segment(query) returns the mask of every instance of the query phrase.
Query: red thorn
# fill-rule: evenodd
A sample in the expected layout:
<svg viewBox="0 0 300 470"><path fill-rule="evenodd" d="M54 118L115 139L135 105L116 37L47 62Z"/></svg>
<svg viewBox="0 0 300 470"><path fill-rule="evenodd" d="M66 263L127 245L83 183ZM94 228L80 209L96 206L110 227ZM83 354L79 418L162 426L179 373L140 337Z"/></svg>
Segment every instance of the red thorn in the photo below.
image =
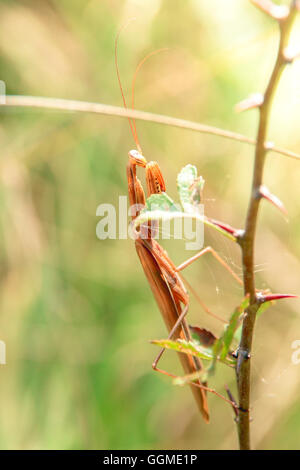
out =
<svg viewBox="0 0 300 470"><path fill-rule="evenodd" d="M259 189L259 193L260 195L271 203L280 210L283 214L287 215L287 212L283 204L279 198L271 193L267 187L263 185L261 185Z"/></svg>
<svg viewBox="0 0 300 470"><path fill-rule="evenodd" d="M269 294L265 295L261 294L259 295L258 293L258 298L261 303L283 299L296 298L300 297L299 296L291 294Z"/></svg>

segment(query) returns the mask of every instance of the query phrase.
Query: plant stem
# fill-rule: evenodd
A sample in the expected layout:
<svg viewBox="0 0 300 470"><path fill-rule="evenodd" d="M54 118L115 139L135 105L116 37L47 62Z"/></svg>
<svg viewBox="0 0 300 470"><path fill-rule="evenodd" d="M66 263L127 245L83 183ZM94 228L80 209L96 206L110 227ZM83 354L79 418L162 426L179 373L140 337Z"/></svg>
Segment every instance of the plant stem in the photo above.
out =
<svg viewBox="0 0 300 470"><path fill-rule="evenodd" d="M256 140L241 134L195 122L163 115L156 114L137 110L126 109L116 106L108 105L100 103L44 97L13 95L7 95L4 103L0 103L0 111L2 107L27 107L47 109L54 109L64 111L93 113L120 117L125 118L129 117L137 120L141 120L169 126L186 129L201 133L213 135L229 139L252 145L256 145ZM295 152L275 146L273 143L265 142L264 144L265 148L270 150L275 153L283 155L291 158L300 160L300 155Z"/></svg>
<svg viewBox="0 0 300 470"><path fill-rule="evenodd" d="M237 370L237 378L239 402L238 430L240 447L241 451L250 449L250 362L253 335L256 316L259 305L256 295L255 288L254 263L254 252L256 229L259 206L262 196L260 192L260 188L263 182L263 174L267 150L265 144L271 107L274 95L281 75L285 66L288 62L284 52L288 42L292 25L296 15L297 7L297 2L293 1L290 8L288 15L278 21L280 32L280 39L276 61L268 84L264 96L263 102L259 108L259 119L252 186L249 204L246 219L245 230L240 240L242 255L244 283L244 293L250 295L250 306L246 311L244 316L241 339L238 351Z"/></svg>

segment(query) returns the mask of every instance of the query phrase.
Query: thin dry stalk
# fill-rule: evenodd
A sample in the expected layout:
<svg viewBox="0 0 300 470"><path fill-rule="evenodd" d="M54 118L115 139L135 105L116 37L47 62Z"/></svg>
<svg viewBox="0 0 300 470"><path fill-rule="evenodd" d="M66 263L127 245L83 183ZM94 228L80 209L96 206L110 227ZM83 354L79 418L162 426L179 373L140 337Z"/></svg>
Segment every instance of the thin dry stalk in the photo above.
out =
<svg viewBox="0 0 300 470"><path fill-rule="evenodd" d="M241 134L207 125L195 122L177 118L137 110L127 109L115 106L100 103L79 101L54 98L29 96L15 95L7 95L5 103L1 103L0 107L24 107L50 109L54 109L63 111L78 112L95 113L105 115L116 116L124 118L132 118L138 120L146 121L179 128L186 129L201 133L213 135L252 145L256 145L256 140ZM265 142L264 147L266 151L270 151L288 157L300 160L300 154L277 146L270 142Z"/></svg>

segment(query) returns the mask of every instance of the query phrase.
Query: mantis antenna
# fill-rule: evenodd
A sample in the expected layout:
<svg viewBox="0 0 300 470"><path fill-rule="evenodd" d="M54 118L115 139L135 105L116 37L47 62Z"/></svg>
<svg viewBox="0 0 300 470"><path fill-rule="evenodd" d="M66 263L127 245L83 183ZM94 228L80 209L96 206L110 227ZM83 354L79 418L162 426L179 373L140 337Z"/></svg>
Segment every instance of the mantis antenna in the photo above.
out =
<svg viewBox="0 0 300 470"><path fill-rule="evenodd" d="M122 31L128 26L130 22L134 21L137 18L130 18L126 24L121 27L117 34L115 41L115 63L118 81L121 93L124 106L126 110L128 109L124 93L121 79L120 74L118 62L118 45L119 37ZM134 111L134 96L135 86L137 75L140 69L145 62L151 57L163 51L168 50L168 48L162 48L157 50L153 51L145 56L139 63L135 71L132 82L132 108ZM136 122L134 118L127 117L128 119L131 131L138 150L142 155L142 150L139 141L136 126Z"/></svg>
<svg viewBox="0 0 300 470"><path fill-rule="evenodd" d="M133 78L132 83L132 109L134 109L134 96L136 79L139 71L145 62L151 57L163 51L165 51L169 49L167 48L160 48L160 49L153 51L148 54L141 60L136 68ZM138 142L138 138L135 119L132 119L135 134L136 140Z"/></svg>

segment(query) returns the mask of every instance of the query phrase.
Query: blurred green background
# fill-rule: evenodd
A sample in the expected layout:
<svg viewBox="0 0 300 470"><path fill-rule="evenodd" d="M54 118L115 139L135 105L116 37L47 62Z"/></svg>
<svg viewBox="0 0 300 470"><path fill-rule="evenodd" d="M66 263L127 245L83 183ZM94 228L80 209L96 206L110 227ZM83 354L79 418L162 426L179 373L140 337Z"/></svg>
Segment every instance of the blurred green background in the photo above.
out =
<svg viewBox="0 0 300 470"><path fill-rule="evenodd" d="M215 396L209 396L211 425L202 422L188 388L173 387L169 379L151 371L151 363L157 351L148 340L167 336L165 328L138 260L132 240L97 240L96 235L96 207L102 203L118 204L118 195L126 195L126 175L127 153L134 145L127 121L116 117L32 109L1 108L0 125L1 158L0 216L1 252L0 338L7 344L7 365L0 367L0 448L82 449L184 448L217 449L237 447L236 431L231 408ZM114 43L118 29L132 17L137 17L120 36L119 62L124 88L129 96L133 74L138 63L149 52L166 46L170 49L150 59L139 72L136 88L136 108L201 122L256 136L257 111L235 114L234 105L252 92L263 91L274 61L278 38L276 26L247 1L163 0L72 0L15 1L1 0L0 5L0 78L6 83L7 93L65 98L121 105L114 61ZM252 425L253 443L257 448L290 449L300 447L300 367L291 362L292 342L300 338L299 300L279 303L267 311L257 324L253 356L252 399ZM166 179L169 194L176 199L176 175L185 163L195 164L205 179L205 214L239 227L243 227L249 195L254 149L248 145L150 123L137 122L139 136L145 157L159 161ZM284 202L289 214L288 221L267 203L262 203L257 241L256 262L258 286L282 292L299 293L300 215L300 162L271 153L267 161L265 179L267 185ZM283 75L273 109L269 135L279 145L299 152L300 62L288 67ZM227 319L241 298L242 291L209 255L187 270L186 276L210 309ZM205 230L205 245L212 245L237 273L241 274L239 250L220 236ZM192 297L189 323L201 325L218 334L223 326L206 315ZM211 385L223 394L225 382L236 392L233 371L220 367ZM192 254L184 250L184 242L163 243L178 264ZM181 373L176 355L169 353L164 360L164 369ZM291 40L300 42L299 18Z"/></svg>

